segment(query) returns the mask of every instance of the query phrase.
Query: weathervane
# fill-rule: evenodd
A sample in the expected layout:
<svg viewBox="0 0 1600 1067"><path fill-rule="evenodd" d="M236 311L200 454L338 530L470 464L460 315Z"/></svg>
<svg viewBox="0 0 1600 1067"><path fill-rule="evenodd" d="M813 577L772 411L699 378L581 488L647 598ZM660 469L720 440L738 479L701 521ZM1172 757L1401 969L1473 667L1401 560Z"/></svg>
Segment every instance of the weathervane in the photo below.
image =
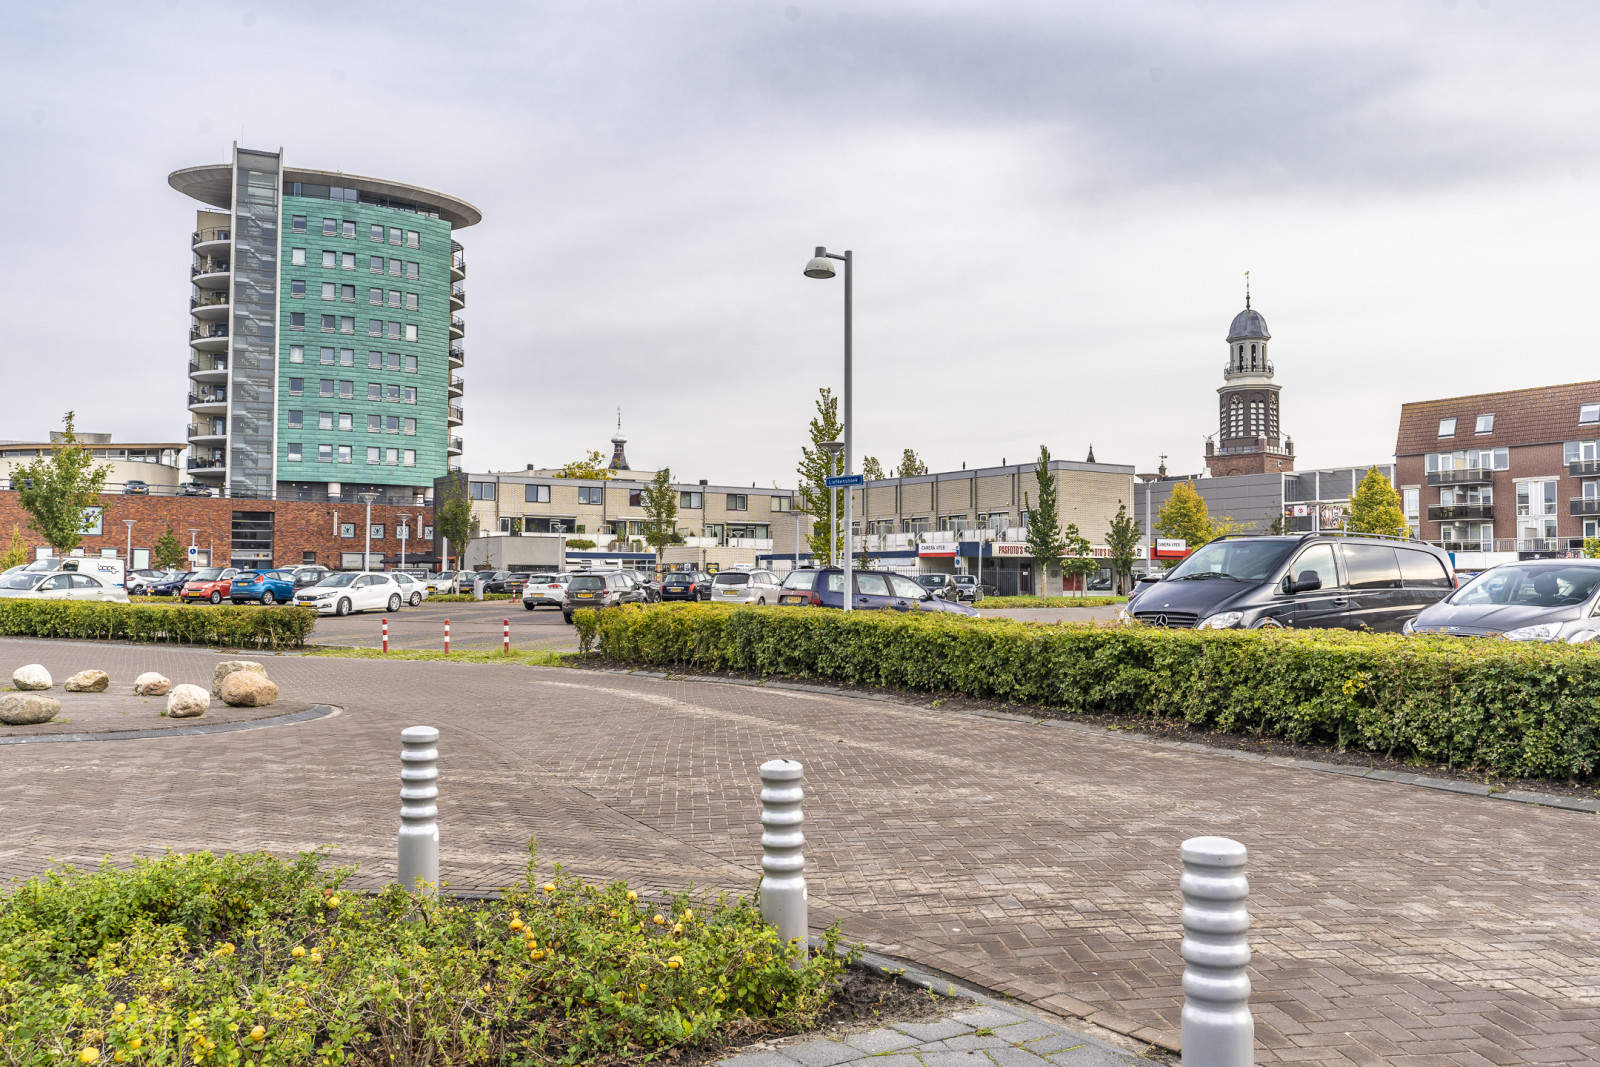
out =
<svg viewBox="0 0 1600 1067"><path fill-rule="evenodd" d="M1250 309L1250 271L1245 272L1245 282L1246 310Z"/></svg>

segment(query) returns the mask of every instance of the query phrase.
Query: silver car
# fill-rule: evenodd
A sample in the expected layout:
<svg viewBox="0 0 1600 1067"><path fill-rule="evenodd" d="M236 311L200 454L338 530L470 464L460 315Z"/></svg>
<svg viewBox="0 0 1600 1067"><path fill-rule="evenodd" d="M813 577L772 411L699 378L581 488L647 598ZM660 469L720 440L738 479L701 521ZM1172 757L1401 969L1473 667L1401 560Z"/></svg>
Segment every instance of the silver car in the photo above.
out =
<svg viewBox="0 0 1600 1067"><path fill-rule="evenodd" d="M779 578L769 570L720 572L713 577L711 601L715 603L750 604L761 606L777 604L781 583Z"/></svg>
<svg viewBox="0 0 1600 1067"><path fill-rule="evenodd" d="M127 603L130 599L123 588L109 584L90 574L61 572L43 575L22 571L0 578L0 596L41 599L58 599L103 601Z"/></svg>
<svg viewBox="0 0 1600 1067"><path fill-rule="evenodd" d="M522 589L522 603L526 610L532 611L537 607L547 605L561 608L565 597L565 593L572 576L565 573L557 574L535 574L529 576Z"/></svg>
<svg viewBox="0 0 1600 1067"><path fill-rule="evenodd" d="M404 602L411 606L418 606L429 594L429 587L425 582L409 572L398 571L390 573L400 587Z"/></svg>
<svg viewBox="0 0 1600 1067"><path fill-rule="evenodd" d="M1564 642L1586 645L1600 637L1600 559L1549 559L1506 563L1481 573L1443 599L1424 608L1419 615L1403 624L1405 634L1441 634L1456 637L1496 637L1515 641Z"/></svg>

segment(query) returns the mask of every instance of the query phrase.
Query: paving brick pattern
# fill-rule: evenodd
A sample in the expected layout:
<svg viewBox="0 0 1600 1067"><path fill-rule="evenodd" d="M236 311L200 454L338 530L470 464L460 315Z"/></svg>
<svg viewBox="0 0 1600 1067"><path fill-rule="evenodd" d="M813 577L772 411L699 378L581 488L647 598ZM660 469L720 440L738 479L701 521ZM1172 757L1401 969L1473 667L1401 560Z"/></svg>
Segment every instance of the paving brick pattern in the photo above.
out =
<svg viewBox="0 0 1600 1067"><path fill-rule="evenodd" d="M1176 855L1184 837L1216 832L1249 845L1259 1063L1433 1065L1600 1062L1600 824L1590 815L1253 763L1055 728L813 693L568 670L269 656L266 663L289 696L341 705L338 717L220 736L0 747L0 797L10 818L0 841L0 876L34 873L54 859L83 863L136 850L265 848L286 851L332 842L369 884L392 876L399 729L422 721L442 728L441 819L446 876L461 889L494 889L518 876L528 834L538 833L540 858L593 877L625 877L640 888L751 889L758 871L757 764L780 754L806 763L808 859L814 924L841 917L852 938L1047 1008L1174 1047L1181 1005ZM216 652L0 640L0 672L38 660L59 677L90 666L108 670L119 685L152 668L178 681L208 679Z"/></svg>

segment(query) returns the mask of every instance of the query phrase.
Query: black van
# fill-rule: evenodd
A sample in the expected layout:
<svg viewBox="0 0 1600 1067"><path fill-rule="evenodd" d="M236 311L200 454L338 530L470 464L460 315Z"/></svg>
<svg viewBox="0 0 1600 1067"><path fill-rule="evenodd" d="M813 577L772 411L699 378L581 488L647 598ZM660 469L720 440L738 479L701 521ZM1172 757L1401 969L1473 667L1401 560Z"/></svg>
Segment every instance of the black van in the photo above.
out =
<svg viewBox="0 0 1600 1067"><path fill-rule="evenodd" d="M1453 591L1456 581L1448 554L1421 541L1372 535L1324 533L1286 536L1225 536L1202 546L1156 582L1142 583L1123 613L1124 619L1155 626L1212 629L1274 627L1328 627L1399 633L1406 622Z"/></svg>

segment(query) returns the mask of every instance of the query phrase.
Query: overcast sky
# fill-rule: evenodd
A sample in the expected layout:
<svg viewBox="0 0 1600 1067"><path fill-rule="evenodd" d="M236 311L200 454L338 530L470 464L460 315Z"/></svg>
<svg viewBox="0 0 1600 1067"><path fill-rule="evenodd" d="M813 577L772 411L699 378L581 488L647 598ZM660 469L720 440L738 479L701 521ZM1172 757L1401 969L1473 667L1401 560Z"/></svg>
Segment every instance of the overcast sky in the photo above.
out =
<svg viewBox="0 0 1600 1067"><path fill-rule="evenodd" d="M82 427L140 440L181 440L185 426L188 237L197 205L167 187L172 169L228 160L231 144L284 149L289 164L391 178L447 191L481 207L485 221L458 234L469 256L466 469L555 465L608 444L620 404L635 468L670 465L678 478L790 485L817 387L841 384L841 285L800 274L815 244L856 251L856 451L891 461L909 445L936 471L1028 459L1046 442L1058 456L1154 466L1199 470L1245 270L1272 330L1284 420L1303 467L1388 460L1402 401L1597 378L1593 326L1600 171L1595 132L1600 6L1494 0L1358 3L815 2L612 0L554 3L165 3L6 4L0 12L0 212L6 438L38 439L71 405Z"/></svg>

